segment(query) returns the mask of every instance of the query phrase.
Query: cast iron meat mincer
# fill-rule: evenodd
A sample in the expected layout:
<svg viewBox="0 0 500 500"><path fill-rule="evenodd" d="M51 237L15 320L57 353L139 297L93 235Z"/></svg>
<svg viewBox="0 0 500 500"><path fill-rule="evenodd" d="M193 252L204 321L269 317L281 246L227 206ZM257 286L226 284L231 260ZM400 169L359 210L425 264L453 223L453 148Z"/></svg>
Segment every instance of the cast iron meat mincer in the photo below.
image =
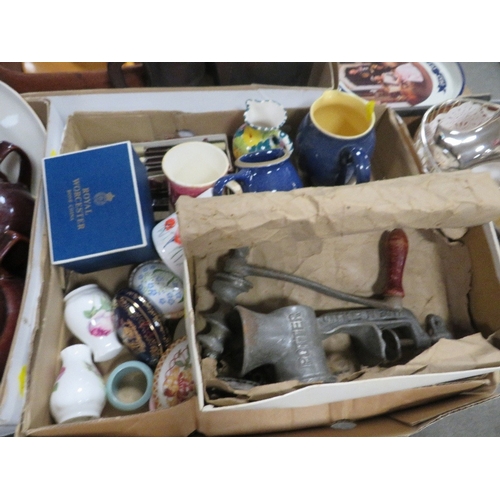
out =
<svg viewBox="0 0 500 500"><path fill-rule="evenodd" d="M252 289L252 283L246 278L252 276L283 280L311 289L319 293L344 301L366 306L362 308L331 311L316 318L314 327L310 328L308 335L317 335L323 340L337 333L346 333L350 335L354 349L361 363L368 366L398 362L402 357L404 350L414 355L426 349L442 338L453 338L439 315L429 314L426 318L426 329L422 328L414 314L408 309L402 307L404 292L402 285L402 278L408 250L408 240L404 231L398 227L390 232L387 239L388 275L383 300L354 295L340 291L302 277L276 270L249 264L247 258L249 251L248 247L233 250L226 259L223 272L217 273L212 284L212 290L219 302L219 308L215 313L205 315L211 331L197 336L202 349L203 356L221 359L227 344L234 334L227 322L228 315L235 309L238 295ZM265 324L265 315L258 315L260 328ZM243 310L249 311L238 306L242 320L248 316ZM261 330L257 336L261 342L264 337ZM301 378L302 373L297 373L297 379Z"/></svg>

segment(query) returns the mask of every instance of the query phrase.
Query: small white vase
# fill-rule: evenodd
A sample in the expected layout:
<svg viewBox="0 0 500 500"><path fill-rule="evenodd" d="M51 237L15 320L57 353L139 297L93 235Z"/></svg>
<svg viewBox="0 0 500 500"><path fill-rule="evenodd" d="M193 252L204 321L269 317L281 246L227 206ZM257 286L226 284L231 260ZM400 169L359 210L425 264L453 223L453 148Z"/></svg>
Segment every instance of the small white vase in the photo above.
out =
<svg viewBox="0 0 500 500"><path fill-rule="evenodd" d="M65 309L64 316L67 327L80 341L89 346L92 351L94 362L102 362L110 360L117 356L123 348L117 336L113 323L113 315L111 298L98 285L90 284L79 287L65 296Z"/></svg>
<svg viewBox="0 0 500 500"><path fill-rule="evenodd" d="M60 354L62 362L62 366L54 384L50 399L50 412L57 423L66 423L78 421L83 421L100 417L106 402L105 384L101 375L92 361L91 349L86 344L75 344L62 350Z"/></svg>

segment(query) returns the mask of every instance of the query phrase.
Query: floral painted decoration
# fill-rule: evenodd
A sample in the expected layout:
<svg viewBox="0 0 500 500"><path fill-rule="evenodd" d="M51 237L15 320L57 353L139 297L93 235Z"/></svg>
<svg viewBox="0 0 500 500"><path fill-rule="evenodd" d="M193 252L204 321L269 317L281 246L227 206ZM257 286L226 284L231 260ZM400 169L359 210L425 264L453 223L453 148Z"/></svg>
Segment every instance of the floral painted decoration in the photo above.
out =
<svg viewBox="0 0 500 500"><path fill-rule="evenodd" d="M106 336L112 333L113 329L112 314L112 306L110 300L102 299L99 308L93 307L89 310L84 310L84 316L90 320L88 325L89 333L92 335L97 337Z"/></svg>

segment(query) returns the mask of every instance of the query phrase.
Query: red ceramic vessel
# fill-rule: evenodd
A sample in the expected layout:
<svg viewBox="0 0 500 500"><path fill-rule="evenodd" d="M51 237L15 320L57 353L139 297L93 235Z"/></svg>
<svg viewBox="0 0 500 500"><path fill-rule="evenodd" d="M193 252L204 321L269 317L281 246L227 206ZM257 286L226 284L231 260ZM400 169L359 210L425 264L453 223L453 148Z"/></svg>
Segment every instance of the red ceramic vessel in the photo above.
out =
<svg viewBox="0 0 500 500"><path fill-rule="evenodd" d="M21 158L19 169L17 182L9 182L6 174L0 171L0 231L3 232L10 229L29 237L31 229L34 206L34 199L30 192L31 178L31 164L27 156L22 149L8 142L0 142L0 164L12 153L17 153Z"/></svg>
<svg viewBox="0 0 500 500"><path fill-rule="evenodd" d="M24 280L19 278L11 277L0 277L0 381L3 376L14 335L20 310L24 286Z"/></svg>
<svg viewBox="0 0 500 500"><path fill-rule="evenodd" d="M0 271L2 275L9 274L24 277L26 270L28 258L29 240L32 224L34 209L34 199L30 191L31 177L31 164L26 154L22 149L8 142L2 141L0 145L0 164L12 153L20 155L20 162L17 182L9 182L7 175L0 171Z"/></svg>

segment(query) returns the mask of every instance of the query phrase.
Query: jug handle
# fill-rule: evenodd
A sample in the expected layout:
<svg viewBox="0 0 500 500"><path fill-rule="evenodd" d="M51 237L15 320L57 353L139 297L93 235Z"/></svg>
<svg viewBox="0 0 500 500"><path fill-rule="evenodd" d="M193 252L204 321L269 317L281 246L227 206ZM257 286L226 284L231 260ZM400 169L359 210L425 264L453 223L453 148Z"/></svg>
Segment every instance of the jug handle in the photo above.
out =
<svg viewBox="0 0 500 500"><path fill-rule="evenodd" d="M238 181L244 181L250 176L244 168L238 172L232 174L228 174L218 179L215 184L213 190L213 196L219 196L223 194L224 188L228 188L235 194L240 194L243 192L241 187Z"/></svg>
<svg viewBox="0 0 500 500"><path fill-rule="evenodd" d="M16 232L9 229L0 235L0 279L3 277L13 277L13 274L3 267L3 260L5 256L9 253L15 244L19 242L23 242L29 245L29 238Z"/></svg>
<svg viewBox="0 0 500 500"><path fill-rule="evenodd" d="M4 161L5 159L10 153L15 152L19 155L21 160L20 165L18 178L18 182L24 185L29 191L31 187L32 169L31 162L24 150L17 146L11 143L3 140L0 144L0 163ZM5 181L8 181L7 176L2 172L0 172L0 178Z"/></svg>
<svg viewBox="0 0 500 500"><path fill-rule="evenodd" d="M358 184L370 181L371 171L371 163L370 156L365 152L363 148L355 147L346 147L341 150L340 157L340 161L343 168L341 174L343 177L341 184L351 184L355 183ZM347 174L351 171L351 175Z"/></svg>

